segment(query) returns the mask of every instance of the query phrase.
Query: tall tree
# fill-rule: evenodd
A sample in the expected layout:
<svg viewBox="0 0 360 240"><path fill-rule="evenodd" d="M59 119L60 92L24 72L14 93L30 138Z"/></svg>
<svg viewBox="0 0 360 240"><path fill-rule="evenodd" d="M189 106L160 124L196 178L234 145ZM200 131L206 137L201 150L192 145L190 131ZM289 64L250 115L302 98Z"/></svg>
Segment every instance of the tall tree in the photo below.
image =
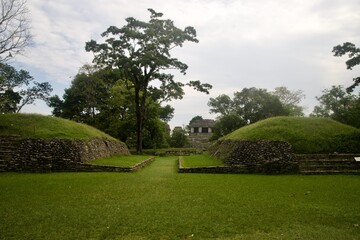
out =
<svg viewBox="0 0 360 240"><path fill-rule="evenodd" d="M360 127L360 97L346 92L342 86L332 86L332 88L323 90L323 95L316 97L320 104L320 105L314 107L313 113L310 115L317 117L329 117L342 123L351 125L356 127Z"/></svg>
<svg viewBox="0 0 360 240"><path fill-rule="evenodd" d="M241 127L247 125L247 122L239 115L234 112L231 113L227 115L223 115L218 118L214 126L213 130L213 134L210 140L216 140L221 137L234 131Z"/></svg>
<svg viewBox="0 0 360 240"><path fill-rule="evenodd" d="M215 113L220 114L217 119L217 122L214 127L214 134L212 138L214 140L243 126L274 116L289 115L289 110L286 109L281 102L278 97L270 93L265 89L260 89L252 87L254 88L244 88L239 92L235 92L233 99L227 95L223 94L215 98L210 98L208 105L210 108L210 113Z"/></svg>
<svg viewBox="0 0 360 240"><path fill-rule="evenodd" d="M46 101L49 99L52 89L51 85L47 82L40 83L36 82L32 82L33 78L27 71L23 70L18 71L13 67L7 64L0 63L0 113L8 113L19 112L25 105L34 103L36 99L40 99Z"/></svg>
<svg viewBox="0 0 360 240"><path fill-rule="evenodd" d="M129 147L135 147L134 143L136 128L136 122L135 105L133 101L134 90L127 87L130 82L121 80L121 71L114 69L97 69L89 65L85 65L80 69L78 74L74 78L70 87L66 89L62 99L55 95L49 101L49 106L53 108L53 115L89 124L127 143ZM144 147L166 147L169 133L167 129L166 122L172 119L174 109L170 105L162 106L150 96L145 100L149 109L144 126Z"/></svg>
<svg viewBox="0 0 360 240"><path fill-rule="evenodd" d="M245 88L240 92L235 92L234 95L234 100L233 100L235 111L238 114L248 123L252 123L271 117L278 116L282 116L289 115L289 113L283 106L278 97L271 94L265 89L260 89L252 87L253 88Z"/></svg>
<svg viewBox="0 0 360 240"><path fill-rule="evenodd" d="M299 104L305 97L304 91L300 90L292 91L283 86L280 87L276 87L272 94L278 97L281 102L286 110L288 111L290 116L304 116L304 107L300 106Z"/></svg>
<svg viewBox="0 0 360 240"><path fill-rule="evenodd" d="M31 42L32 38L30 31L30 21L27 15L28 11L25 0L1 0L0 25L0 62L4 62L12 58L16 55L23 52L24 48L28 46Z"/></svg>
<svg viewBox="0 0 360 240"><path fill-rule="evenodd" d="M104 66L115 69L119 69L123 75L123 81L129 81L128 87L133 89L134 93L135 113L136 111L137 152L142 152L142 143L144 123L146 119L147 104L146 101L149 95L154 94L160 99L167 101L173 99L181 99L184 93L183 88L186 85L193 87L197 90L208 93L212 86L208 84L201 84L200 81L191 81L185 84L180 82L175 82L173 74L167 74L162 71L172 69L176 69L185 75L188 66L176 58L171 57L170 51L176 47L182 47L184 42L188 41L197 43L196 32L193 27L187 27L183 30L176 28L172 20L160 18L164 15L148 8L150 15L150 21L146 22L140 21L132 17L126 19L127 24L120 28L113 26L109 27L101 36L107 38L104 43L98 43L93 40L86 43L86 51L94 52L94 62L100 66ZM157 85L151 83L156 81L160 84Z"/></svg>
<svg viewBox="0 0 360 240"><path fill-rule="evenodd" d="M228 115L233 111L234 105L233 101L228 95L224 94L222 94L215 98L210 98L209 103L208 101L208 106L212 108L210 108L210 113L218 113L222 115Z"/></svg>
<svg viewBox="0 0 360 240"><path fill-rule="evenodd" d="M346 42L342 44L344 45L338 45L334 47L332 52L334 53L334 56L340 57L346 54L348 54L349 60L346 61L347 70L348 69L352 70L353 67L360 64L360 48L357 48L354 43ZM353 91L355 87L359 85L360 83L360 77L357 77L353 78L354 83L345 90L349 93Z"/></svg>

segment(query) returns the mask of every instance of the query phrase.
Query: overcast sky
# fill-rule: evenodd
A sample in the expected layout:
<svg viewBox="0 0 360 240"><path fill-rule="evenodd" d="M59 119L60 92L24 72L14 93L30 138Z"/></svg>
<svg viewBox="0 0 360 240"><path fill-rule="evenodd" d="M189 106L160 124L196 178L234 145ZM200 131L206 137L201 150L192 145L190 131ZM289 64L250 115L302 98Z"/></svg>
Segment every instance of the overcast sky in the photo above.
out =
<svg viewBox="0 0 360 240"><path fill-rule="evenodd" d="M49 81L54 88L53 94L63 95L64 89L69 87L72 79L82 65L92 61L92 55L84 50L85 42L93 39L101 42L100 34L111 25L122 27L125 23L125 18L132 17L145 21L149 20L148 7L164 14L164 18L172 19L177 27L193 26L197 31L199 43L187 43L181 48L175 49L173 56L186 63L189 67L186 75L176 74L178 81L198 80L214 85L209 95L185 89L186 94L182 100L169 102L175 109L174 117L170 123L171 127L186 125L193 116L200 115L207 119L217 117L209 113L208 100L221 94L231 94L246 87L266 88L270 91L279 86L285 86L292 90L303 90L307 98L301 103L308 108L309 114L317 103L315 96L320 96L323 89L339 84L349 86L353 78L360 75L360 67L347 71L345 63L346 57L339 58L332 56L332 47L348 41L360 46L360 0L189 0L185 1L173 0L56 0L28 0L34 43L32 47L27 49L25 56L16 57L15 65L28 71L38 81ZM47 114L51 114L51 109L39 102L34 106L26 107L23 111Z"/></svg>

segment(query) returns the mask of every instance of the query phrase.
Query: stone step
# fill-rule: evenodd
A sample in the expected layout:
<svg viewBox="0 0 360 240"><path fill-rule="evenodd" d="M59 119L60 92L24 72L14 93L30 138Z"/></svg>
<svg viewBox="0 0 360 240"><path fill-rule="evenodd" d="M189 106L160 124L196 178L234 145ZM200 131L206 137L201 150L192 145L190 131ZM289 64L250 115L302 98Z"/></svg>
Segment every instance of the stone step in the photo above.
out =
<svg viewBox="0 0 360 240"><path fill-rule="evenodd" d="M360 175L360 170L301 170L300 173L302 174L313 175L320 174L318 175L335 174L351 174Z"/></svg>
<svg viewBox="0 0 360 240"><path fill-rule="evenodd" d="M320 163L318 162L314 162L312 163L300 163L299 166L302 167L318 167L335 166L351 166L355 167L359 166L360 168L360 164L355 162L332 162L334 163L324 162Z"/></svg>
<svg viewBox="0 0 360 240"><path fill-rule="evenodd" d="M335 159L335 158L333 159L298 159L299 164L300 163L315 162L346 162L351 161L356 162L354 158L341 158Z"/></svg>
<svg viewBox="0 0 360 240"><path fill-rule="evenodd" d="M347 166L341 165L342 166L336 165L334 166L300 166L299 169L302 170L360 170L360 168L356 166L346 165Z"/></svg>

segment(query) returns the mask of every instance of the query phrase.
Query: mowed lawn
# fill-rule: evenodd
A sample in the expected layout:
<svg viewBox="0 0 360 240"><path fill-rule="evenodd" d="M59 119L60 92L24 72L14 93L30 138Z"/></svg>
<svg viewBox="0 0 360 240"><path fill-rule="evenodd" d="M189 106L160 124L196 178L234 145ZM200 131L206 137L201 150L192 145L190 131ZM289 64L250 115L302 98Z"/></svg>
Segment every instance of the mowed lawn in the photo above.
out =
<svg viewBox="0 0 360 240"><path fill-rule="evenodd" d="M115 156L98 159L91 161L90 161L86 163L97 165L119 166L122 167L132 167L139 163L140 163L152 157L153 156L137 155L131 155L127 156L122 155L124 156Z"/></svg>
<svg viewBox="0 0 360 240"><path fill-rule="evenodd" d="M134 173L67 173L33 174L0 173L0 239L317 239L360 239L360 177L339 175L335 176L313 176L291 175L272 176L262 175L180 174L176 173L177 157L157 158L149 167Z"/></svg>

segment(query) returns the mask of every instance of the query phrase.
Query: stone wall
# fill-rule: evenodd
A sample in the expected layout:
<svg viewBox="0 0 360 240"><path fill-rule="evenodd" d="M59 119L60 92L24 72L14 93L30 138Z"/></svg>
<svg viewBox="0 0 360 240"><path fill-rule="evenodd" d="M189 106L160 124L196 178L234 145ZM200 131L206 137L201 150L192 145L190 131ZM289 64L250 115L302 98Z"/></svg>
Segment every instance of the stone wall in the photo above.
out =
<svg viewBox="0 0 360 240"><path fill-rule="evenodd" d="M213 133L193 133L189 135L188 138L190 145L191 148L207 148L209 147L211 143L209 139L211 138L212 134Z"/></svg>
<svg viewBox="0 0 360 240"><path fill-rule="evenodd" d="M215 157L223 161L228 166L233 166L238 169L240 168L250 173L265 173L269 174L286 173L295 173L299 172L299 167L296 159L290 144L286 142L276 141L241 141L225 140L217 142L209 148L210 153Z"/></svg>
<svg viewBox="0 0 360 240"><path fill-rule="evenodd" d="M17 137L0 137L0 171L31 172L44 172L73 170L75 166L85 162L99 158L106 157L113 155L123 155L130 154L125 143L108 140L110 139L101 138L86 140L54 139L25 139Z"/></svg>

